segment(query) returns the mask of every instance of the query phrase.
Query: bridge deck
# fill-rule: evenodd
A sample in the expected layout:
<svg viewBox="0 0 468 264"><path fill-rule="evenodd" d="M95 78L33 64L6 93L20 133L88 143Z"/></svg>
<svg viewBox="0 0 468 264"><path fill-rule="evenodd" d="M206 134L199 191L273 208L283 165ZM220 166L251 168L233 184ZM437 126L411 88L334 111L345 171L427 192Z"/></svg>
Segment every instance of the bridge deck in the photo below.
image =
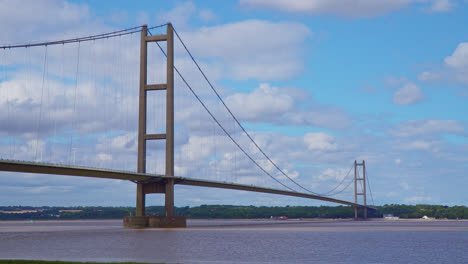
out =
<svg viewBox="0 0 468 264"><path fill-rule="evenodd" d="M28 173L47 174L88 177L112 179L127 180L135 182L153 182L162 181L166 179L173 178L176 184L205 187L229 189L273 194L300 197L310 199L320 200L363 208L364 206L359 204L337 199L311 194L261 187L250 185L223 182L181 177L169 177L162 175L137 173L133 172L93 168L41 163L20 161L4 160L0 160L0 171L4 171ZM373 207L367 206L367 208L373 210Z"/></svg>

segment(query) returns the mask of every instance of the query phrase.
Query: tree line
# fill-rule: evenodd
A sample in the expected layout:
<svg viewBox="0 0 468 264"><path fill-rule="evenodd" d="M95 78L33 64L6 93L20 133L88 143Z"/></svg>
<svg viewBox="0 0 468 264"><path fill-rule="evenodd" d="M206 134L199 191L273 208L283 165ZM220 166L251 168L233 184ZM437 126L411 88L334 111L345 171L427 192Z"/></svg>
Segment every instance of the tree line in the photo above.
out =
<svg viewBox="0 0 468 264"><path fill-rule="evenodd" d="M269 218L272 216L285 216L289 218L350 218L354 217L354 208L347 206L277 206L273 207L263 206L208 205L203 205L192 207L176 207L175 210L176 215L184 215L188 218L195 219L228 219ZM135 215L135 207L110 207L90 206L68 207L51 207L45 206L41 207L19 206L0 206L0 220L37 220L60 219L117 219L125 217L123 216ZM389 205L376 206L376 210L368 210L368 217L373 218L381 218L385 214L390 214L402 218L420 218L424 216L439 219L468 219L468 207L464 206L420 205L406 205L393 204ZM164 206L150 206L146 208L147 215L164 215ZM359 209L359 216L362 217L363 212ZM22 211L24 213L12 213Z"/></svg>

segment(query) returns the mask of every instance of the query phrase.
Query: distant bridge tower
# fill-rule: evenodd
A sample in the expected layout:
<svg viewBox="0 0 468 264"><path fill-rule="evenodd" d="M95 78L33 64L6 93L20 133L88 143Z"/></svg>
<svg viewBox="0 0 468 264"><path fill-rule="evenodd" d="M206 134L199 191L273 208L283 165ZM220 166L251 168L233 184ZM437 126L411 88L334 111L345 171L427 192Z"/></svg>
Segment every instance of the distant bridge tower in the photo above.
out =
<svg viewBox="0 0 468 264"><path fill-rule="evenodd" d="M362 163L358 163L355 159L354 166L354 184L355 202L357 205L358 201L358 196L363 196L363 202L364 208L363 206L364 215L364 219L367 219L367 215L366 190L366 175L365 162L363 159ZM357 172L358 171L357 169L360 165L362 168L362 176L360 179ZM358 220L358 208L354 207L355 216L353 217ZM358 181L361 181L361 184L359 184L361 187L361 192L358 191Z"/></svg>

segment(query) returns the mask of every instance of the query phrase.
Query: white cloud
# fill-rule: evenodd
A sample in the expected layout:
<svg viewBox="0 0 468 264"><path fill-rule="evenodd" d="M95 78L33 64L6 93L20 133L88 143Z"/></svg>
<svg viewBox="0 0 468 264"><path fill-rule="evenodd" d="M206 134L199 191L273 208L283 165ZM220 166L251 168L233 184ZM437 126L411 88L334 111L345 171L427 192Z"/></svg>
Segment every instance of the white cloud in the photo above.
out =
<svg viewBox="0 0 468 264"><path fill-rule="evenodd" d="M426 136L439 135L445 133L449 134L462 135L466 135L466 131L463 124L461 122L454 120L446 120L428 119L426 120L413 120L407 121L401 124L395 128L389 131L389 134L394 136L401 137L407 137L418 136L416 137Z"/></svg>
<svg viewBox="0 0 468 264"><path fill-rule="evenodd" d="M409 82L408 78L404 77L397 78L395 77L389 77L385 78L385 83L388 87L386 88L395 88L405 84Z"/></svg>
<svg viewBox="0 0 468 264"><path fill-rule="evenodd" d="M409 190L410 188L409 184L406 182L401 182L400 185L404 190Z"/></svg>
<svg viewBox="0 0 468 264"><path fill-rule="evenodd" d="M432 150L433 146L433 142L424 141L420 140L415 140L417 141L414 141L403 143L399 146L397 147L404 150L427 151Z"/></svg>
<svg viewBox="0 0 468 264"><path fill-rule="evenodd" d="M342 17L350 17L354 18L361 17L373 17L385 14L407 7L412 4L417 3L429 3L429 9L434 12L445 12L451 10L453 4L451 0L365 0L349 0L345 1L339 0L240 0L240 5L250 8L265 8L282 11L296 13L311 15L330 14Z"/></svg>
<svg viewBox="0 0 468 264"><path fill-rule="evenodd" d="M393 104L404 105L415 104L423 101L425 98L424 94L422 92L421 88L415 84L410 82L406 84L394 93L393 100Z"/></svg>
<svg viewBox="0 0 468 264"><path fill-rule="evenodd" d="M452 10L452 9L454 6L453 0L433 0L431 5L430 6L430 10L433 12L446 12Z"/></svg>
<svg viewBox="0 0 468 264"><path fill-rule="evenodd" d="M436 72L431 72L425 71L418 75L418 80L423 81L435 81L440 79L441 78L441 74Z"/></svg>
<svg viewBox="0 0 468 264"><path fill-rule="evenodd" d="M445 80L451 82L458 82L464 84L468 84L468 42L461 42L456 48L450 56L445 57L444 62L444 69L437 71L426 71L420 74L418 78L422 81Z"/></svg>
<svg viewBox="0 0 468 264"><path fill-rule="evenodd" d="M349 174L347 175L347 174L349 171L349 169L339 168L336 169L328 168L321 172L321 173L318 179L322 181L335 181L337 182L343 180L346 176L349 176Z"/></svg>
<svg viewBox="0 0 468 264"><path fill-rule="evenodd" d="M428 137L446 133L466 136L464 123L451 120L419 120L405 123L391 131L390 135L404 137L422 137L417 139L376 138L371 135L350 137L359 133L352 127L333 136L320 132L297 136L286 136L280 133L251 133L264 150L292 177L319 192L327 186L317 185L318 178L324 176L323 185L330 185L340 179L348 170L335 169L354 159L364 157L371 171L378 171L377 184L373 185L383 193L388 187L380 183L389 177L385 172L393 169L404 170L406 166L395 166L392 161L397 157L394 163L413 164L418 161L418 168L426 177L439 176L441 171L426 167L427 163L443 162L454 169L452 175L463 175L464 169L460 164L466 161L466 147L453 146L449 148L441 142ZM73 149L77 149L76 154L77 165L132 170L136 170L136 121L137 99L134 87L138 87L137 82L125 82L120 79L130 78L138 69L137 61L138 45L129 46L125 44L101 45L96 41L94 49L87 49L85 43L81 44L82 65L79 78L77 111L84 113L75 123L75 128L82 134L74 133ZM293 71L283 75L280 66L263 57L282 52L280 59L297 69L302 68L301 57L306 38L294 31L298 29L310 37L311 33L304 25L297 23L275 23L253 20L206 28L207 35L220 38L215 45L200 40L196 51L203 59L206 66L219 71L216 75L239 78L288 78L294 75ZM267 186L276 184L258 169L217 130L213 132L213 126L203 133L194 132L186 121L197 123L201 130L206 128L204 116L193 114L198 108L188 104L177 109L176 117L182 126L176 135L176 173L190 176L256 184ZM317 104L296 90L265 85L263 90L258 88L249 93L234 93L232 98L250 101L259 106L253 107L241 102L245 120L278 124L310 125L331 128L341 128L350 122L348 116L339 108ZM8 99L4 98L5 86L0 87L0 130L9 136L0 143L0 155L15 153L12 157L33 161L35 155L38 106L40 102L40 89L28 87L28 83L41 83L41 74L35 73L25 77L18 74L1 83L12 88ZM72 70L62 76L51 77L47 85L51 95L44 98L44 117L37 146L39 159L52 162L73 160L73 152L69 148L69 134L60 134L60 128L69 131L72 114L76 47L74 46L64 61ZM53 194L71 185L70 195L61 200L59 195L39 201L38 196L31 196L34 203L51 204L52 199L68 204L89 204L134 205L134 184L127 182L120 188L117 181L108 181L103 184L96 184L97 179L46 176L36 177L34 190L49 187ZM69 4L78 16L60 17L64 24L42 27L41 21L51 22L49 18L41 18L42 14L31 14L37 16L31 25L21 24L20 19L11 22L26 28L24 35L5 33L9 42L20 42L28 31L36 34L34 38L49 39L65 35L87 35L91 32L105 32L108 28L94 21L86 6ZM239 142L276 178L283 179L248 140L234 133ZM255 26L255 33L247 29L248 37L243 37L243 31L232 35L241 40L224 49L219 46L227 42L234 29L244 29L250 25ZM20 186L31 184L31 178L15 176L0 178L1 185L14 183ZM24 203L25 198L8 191L3 186L1 199L5 203ZM258 200L242 197L237 200L229 200L223 193L210 190L222 202L247 203ZM200 188L184 195L178 194L178 204L191 204L187 197L200 194ZM58 66L53 60L62 58L49 46L51 76ZM60 1L43 2L54 12L65 12ZM406 140L413 149L421 150L414 158L415 153L394 148ZM277 29L280 34L287 33L294 41L290 43L271 36ZM38 56L31 54L33 66L41 70L43 49ZM236 71L249 63L249 57L256 58L260 58L248 72ZM113 55L116 46L130 47L129 52L121 52L122 60ZM405 170L399 173L410 186L418 186ZM94 73L97 77L98 90L92 86ZM78 190L87 183L86 197ZM404 196L398 190L392 203ZM221 66L232 58L235 66ZM189 15L201 19L201 10ZM149 167L157 157L148 155ZM303 100L307 98L309 107L301 108ZM452 192L463 200L465 193ZM217 103L209 102L216 110L220 109ZM397 86L403 86L409 80L402 80ZM177 64L182 66L185 61L178 58ZM53 137L55 125L59 137ZM450 203L451 194L447 194L446 202ZM255 51L248 50L251 41ZM451 55L460 58L460 51ZM353 198L345 193L344 200ZM440 149L437 155L430 151ZM153 149L159 154L163 149ZM275 196L277 202L285 201ZM0 28L8 28L3 22ZM105 76L106 82L98 81ZM204 30L193 31L194 35ZM467 67L458 65L459 70ZM223 34L223 29L231 32ZM229 93L221 93L227 98ZM244 49L251 53L243 54ZM11 112L8 117L8 104ZM130 124L124 125L126 119Z"/></svg>
<svg viewBox="0 0 468 264"><path fill-rule="evenodd" d="M198 8L192 1L187 1L185 2L177 2L174 8L168 11L160 12L157 16L157 23L165 23L170 22L178 29L185 29L190 28L190 23L193 18L197 18L205 23L216 21L217 17L215 13L209 9L203 9Z"/></svg>
<svg viewBox="0 0 468 264"><path fill-rule="evenodd" d="M320 132L318 133L307 133L304 137L304 141L306 145L309 150L323 150L321 151L328 150L335 150L339 147L338 146L334 141L334 137L330 135L325 133Z"/></svg>
<svg viewBox="0 0 468 264"><path fill-rule="evenodd" d="M459 69L464 69L468 68L468 42L464 42L459 44L451 56L446 57L444 61L445 61L446 65L452 68Z"/></svg>
<svg viewBox="0 0 468 264"><path fill-rule="evenodd" d="M310 99L308 107L300 107L300 102L308 98L309 96L308 92L304 90L296 88L283 88L273 87L268 84L264 83L249 93L236 93L226 97L226 103L232 110L235 115L243 121L256 122L262 123L266 122L281 125L315 126L336 129L340 129L349 126L350 122L349 117L340 109L333 106L314 104Z"/></svg>
<svg viewBox="0 0 468 264"><path fill-rule="evenodd" d="M0 36L0 43L5 44L64 39L81 35L81 33L88 35L95 33L109 31L110 27L103 24L102 20L94 19L87 4L76 4L68 1L56 0L30 0L10 1L6 1L0 1L0 30L2 33Z"/></svg>
<svg viewBox="0 0 468 264"><path fill-rule="evenodd" d="M240 4L252 8L268 8L297 13L303 13L311 15L322 14L330 14L347 17L371 17L397 10L406 6L413 1L409 0L382 0L378 1L370 0L352 0L348 1L330 0L288 0L290 1L282 0L240 0Z"/></svg>
<svg viewBox="0 0 468 264"><path fill-rule="evenodd" d="M260 80L283 79L287 79L297 75L303 71L303 51L305 41L312 36L312 32L303 24L291 22L280 22L276 23L259 20L247 20L243 21L210 27L203 27L194 32L185 32L182 34L196 57L210 60L225 71L226 77L243 80L254 78Z"/></svg>
<svg viewBox="0 0 468 264"><path fill-rule="evenodd" d="M428 196L411 196L404 199L404 202L413 204L417 203L426 202L431 202L432 200L432 198Z"/></svg>
<svg viewBox="0 0 468 264"><path fill-rule="evenodd" d="M237 93L226 97L226 102L239 118L249 121L250 120L257 120L260 118L268 119L268 116L278 117L286 112L291 110L294 106L295 99L287 93L286 89L281 89L277 87L271 87L269 84L263 83L256 89L250 93Z"/></svg>
<svg viewBox="0 0 468 264"><path fill-rule="evenodd" d="M197 8L196 7L192 2L188 1L186 2L178 3L172 10L165 12L160 13L157 15L158 19L158 23L165 23L170 22L174 24L177 28L185 28L189 25L189 21L196 12Z"/></svg>
<svg viewBox="0 0 468 264"><path fill-rule="evenodd" d="M51 27L59 25L67 26L74 25L82 21L90 18L90 13L87 5L81 5L59 0L22 0L18 1L1 1L0 19L2 26L6 28L8 26L18 27L21 25L14 24L11 22L20 22L23 24L30 24L30 25L38 28L47 26Z"/></svg>
<svg viewBox="0 0 468 264"><path fill-rule="evenodd" d="M102 161L108 161L112 160L112 155L104 153L100 153L96 156Z"/></svg>
<svg viewBox="0 0 468 264"><path fill-rule="evenodd" d="M216 20L217 18L216 14L212 11L208 9L203 9L199 11L199 18L204 22L212 22Z"/></svg>

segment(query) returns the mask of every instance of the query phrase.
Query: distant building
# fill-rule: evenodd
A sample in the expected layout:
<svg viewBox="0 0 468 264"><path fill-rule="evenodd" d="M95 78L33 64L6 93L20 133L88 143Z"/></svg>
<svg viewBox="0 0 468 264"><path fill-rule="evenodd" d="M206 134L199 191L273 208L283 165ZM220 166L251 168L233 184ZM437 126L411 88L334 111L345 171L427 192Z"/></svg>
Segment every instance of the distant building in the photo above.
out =
<svg viewBox="0 0 468 264"><path fill-rule="evenodd" d="M400 218L397 216L392 215L394 214L383 214L383 219L388 220L397 220Z"/></svg>
<svg viewBox="0 0 468 264"><path fill-rule="evenodd" d="M18 211L0 211L0 213L11 214L17 214L32 213L36 213L39 211L37 210L20 210Z"/></svg>
<svg viewBox="0 0 468 264"><path fill-rule="evenodd" d="M289 218L286 216L270 216L270 219L275 220L286 220Z"/></svg>
<svg viewBox="0 0 468 264"><path fill-rule="evenodd" d="M422 217L421 218L421 219L428 220L435 220L435 218L433 217L429 217L425 215Z"/></svg>
<svg viewBox="0 0 468 264"><path fill-rule="evenodd" d="M71 213L76 213L84 211L82 210L59 210L60 213L66 213L64 212Z"/></svg>

